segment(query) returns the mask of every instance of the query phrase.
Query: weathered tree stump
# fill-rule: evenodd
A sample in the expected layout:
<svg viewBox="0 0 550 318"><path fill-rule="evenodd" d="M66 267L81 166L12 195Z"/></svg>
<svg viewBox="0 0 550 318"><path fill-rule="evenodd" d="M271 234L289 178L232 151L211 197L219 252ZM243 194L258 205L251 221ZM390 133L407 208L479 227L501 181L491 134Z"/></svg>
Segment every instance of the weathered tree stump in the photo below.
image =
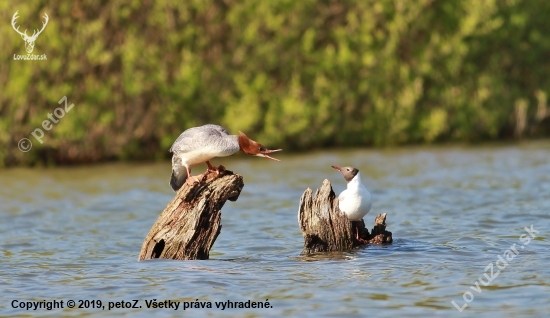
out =
<svg viewBox="0 0 550 318"><path fill-rule="evenodd" d="M165 208L152 227L144 241L138 260L143 260L155 258L160 258L180 260L208 259L210 250L221 230L221 209L227 200L233 201L237 200L244 185L242 176L234 174L230 171L225 171L218 176L216 172L210 172L203 177L203 182L190 186L186 184L177 192L175 197Z"/></svg>
<svg viewBox="0 0 550 318"><path fill-rule="evenodd" d="M300 200L298 215L298 219L301 231L304 237L304 246L303 253L348 251L363 244L356 239L354 227L345 214L338 209L338 199L332 189L330 182L325 179L321 187L316 192L313 198L311 188L306 189ZM385 222L386 218L386 213L377 215L371 235L367 229L363 221L358 222L360 237L365 240L370 244L392 243L392 233L385 230L386 226Z"/></svg>

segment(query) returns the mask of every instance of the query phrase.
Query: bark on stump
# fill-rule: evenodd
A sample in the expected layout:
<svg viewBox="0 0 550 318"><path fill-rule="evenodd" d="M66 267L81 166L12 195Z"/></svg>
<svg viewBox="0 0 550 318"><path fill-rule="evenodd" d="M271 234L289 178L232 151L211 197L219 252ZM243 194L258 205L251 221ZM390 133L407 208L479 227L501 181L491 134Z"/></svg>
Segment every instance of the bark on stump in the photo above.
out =
<svg viewBox="0 0 550 318"><path fill-rule="evenodd" d="M303 253L348 251L358 246L363 245L355 238L355 224L352 224L344 213L339 210L338 205L338 199L332 189L330 182L325 179L321 187L316 192L313 198L311 188L306 189L300 200L298 215L298 219L301 231L304 237L304 246ZM371 235L366 228L363 220L358 222L360 237L372 244L392 243L392 233L386 230L386 213L378 215L375 219L374 226Z"/></svg>
<svg viewBox="0 0 550 318"><path fill-rule="evenodd" d="M242 176L234 174L230 171L226 171L218 176L216 172L207 173L203 178L203 182L190 186L186 184L177 192L175 197L165 208L152 227L144 241L138 260L143 260L155 258L160 258L180 260L208 259L210 250L221 230L221 209L227 200L236 201L244 185Z"/></svg>

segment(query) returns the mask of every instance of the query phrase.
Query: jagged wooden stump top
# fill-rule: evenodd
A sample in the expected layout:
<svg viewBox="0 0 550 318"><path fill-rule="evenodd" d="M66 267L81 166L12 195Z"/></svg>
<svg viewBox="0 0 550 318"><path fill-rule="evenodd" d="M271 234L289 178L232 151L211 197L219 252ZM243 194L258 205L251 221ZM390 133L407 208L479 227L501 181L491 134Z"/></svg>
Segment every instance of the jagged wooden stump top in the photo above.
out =
<svg viewBox="0 0 550 318"><path fill-rule="evenodd" d="M301 231L304 237L304 246L303 253L348 251L362 244L355 237L355 233L352 224L344 213L339 210L338 205L338 200L333 190L329 181L325 179L322 185L312 198L312 191L310 188L306 189L300 200L298 215L298 219ZM358 223L360 236L371 244L392 243L392 233L385 230L386 213L380 214L376 217L371 236L366 228L363 221Z"/></svg>
<svg viewBox="0 0 550 318"><path fill-rule="evenodd" d="M230 171L226 171L219 176L214 172L207 174L204 181L193 186L184 184L173 199L165 208L152 227L144 241L138 260L143 260L155 258L162 258L179 260L208 259L210 250L221 230L221 209L227 200L236 201L244 185L242 176L234 174Z"/></svg>

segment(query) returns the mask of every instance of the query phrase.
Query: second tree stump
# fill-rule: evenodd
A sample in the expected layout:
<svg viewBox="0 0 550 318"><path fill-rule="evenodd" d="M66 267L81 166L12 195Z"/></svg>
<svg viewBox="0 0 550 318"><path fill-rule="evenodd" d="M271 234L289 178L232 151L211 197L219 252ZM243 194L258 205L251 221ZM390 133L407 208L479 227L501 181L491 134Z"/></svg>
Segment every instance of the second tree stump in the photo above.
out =
<svg viewBox="0 0 550 318"><path fill-rule="evenodd" d="M322 185L312 198L312 191L309 187L301 197L298 214L298 219L301 231L304 237L304 246L303 253L348 251L362 244L355 237L355 233L352 228L352 224L344 213L339 210L338 205L338 200L333 190L329 181L325 179ZM360 237L372 244L392 243L392 236L391 232L386 231L386 213L377 215L371 235L366 228L363 221L358 222Z"/></svg>

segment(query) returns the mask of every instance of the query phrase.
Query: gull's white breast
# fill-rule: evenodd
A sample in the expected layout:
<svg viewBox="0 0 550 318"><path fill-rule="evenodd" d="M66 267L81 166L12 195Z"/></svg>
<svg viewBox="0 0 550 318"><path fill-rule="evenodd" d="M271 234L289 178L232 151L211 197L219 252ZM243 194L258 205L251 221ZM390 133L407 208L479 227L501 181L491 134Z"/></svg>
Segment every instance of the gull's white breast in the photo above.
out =
<svg viewBox="0 0 550 318"><path fill-rule="evenodd" d="M360 181L360 176L361 175L357 174L352 181L349 182L346 190L343 191L339 196L339 209L347 215L350 221L358 221L362 219L370 210L372 206L372 200L370 192L364 187Z"/></svg>

